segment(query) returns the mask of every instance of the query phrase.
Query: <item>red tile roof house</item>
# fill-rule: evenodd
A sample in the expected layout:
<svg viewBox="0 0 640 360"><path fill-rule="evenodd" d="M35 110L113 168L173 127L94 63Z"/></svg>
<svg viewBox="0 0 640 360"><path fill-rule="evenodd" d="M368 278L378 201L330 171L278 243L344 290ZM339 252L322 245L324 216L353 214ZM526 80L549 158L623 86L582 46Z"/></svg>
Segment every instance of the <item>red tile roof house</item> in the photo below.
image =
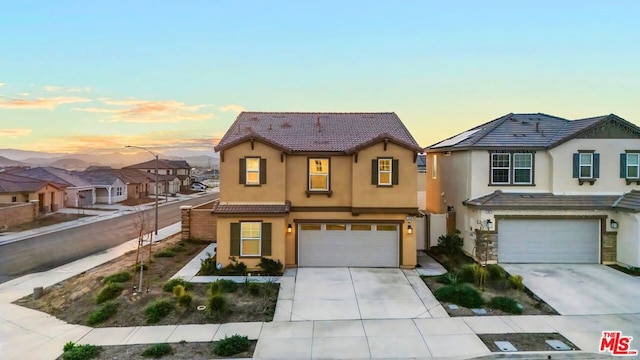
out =
<svg viewBox="0 0 640 360"><path fill-rule="evenodd" d="M23 169L12 171L12 174L38 179L61 185L63 185L65 190L65 200L64 202L66 207L90 207L96 204L96 189L91 183L74 174L70 171L58 168L46 166L47 167L37 167L29 169Z"/></svg>
<svg viewBox="0 0 640 360"><path fill-rule="evenodd" d="M416 156L423 151L395 113L302 113L280 112L241 112L214 150L220 154L220 200L213 204L212 214L217 218L217 261L223 265L229 264L232 257L242 261L250 268L255 268L263 256L279 260L288 267L321 266L416 267L416 240L411 221L418 212L417 201Z"/></svg>
<svg viewBox="0 0 640 360"><path fill-rule="evenodd" d="M190 184L191 180L191 166L185 160L171 160L159 159L158 164L158 171L159 175L172 175L178 178L180 182L177 189L173 187L173 179L166 176L162 178L163 182L169 186L166 192L172 193L176 193L187 188ZM149 161L124 167L122 169L136 169L144 171L148 173L155 174L156 168L156 160L151 160ZM155 186L154 184L150 190L153 193ZM164 183L160 183L161 188Z"/></svg>
<svg viewBox="0 0 640 360"><path fill-rule="evenodd" d="M640 139L640 128L614 114L578 120L569 120L540 113L534 114L507 114L427 147L427 211L436 214L448 213L464 236L464 250L482 260L506 263L618 263L640 267Z"/></svg>

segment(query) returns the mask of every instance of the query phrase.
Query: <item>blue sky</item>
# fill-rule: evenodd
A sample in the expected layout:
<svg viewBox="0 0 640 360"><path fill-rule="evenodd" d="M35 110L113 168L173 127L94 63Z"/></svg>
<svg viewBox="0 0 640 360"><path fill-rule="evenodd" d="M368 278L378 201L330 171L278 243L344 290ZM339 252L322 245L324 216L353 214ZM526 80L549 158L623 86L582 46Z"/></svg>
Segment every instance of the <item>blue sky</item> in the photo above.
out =
<svg viewBox="0 0 640 360"><path fill-rule="evenodd" d="M484 1L480 2L388 1L259 2L255 1L0 1L0 148L69 152L95 152L121 150L125 144L144 146L160 151L175 148L212 151L211 146L226 130L241 109L256 111L395 111L423 147L509 112L542 112L572 119L613 113L640 125L640 1Z"/></svg>

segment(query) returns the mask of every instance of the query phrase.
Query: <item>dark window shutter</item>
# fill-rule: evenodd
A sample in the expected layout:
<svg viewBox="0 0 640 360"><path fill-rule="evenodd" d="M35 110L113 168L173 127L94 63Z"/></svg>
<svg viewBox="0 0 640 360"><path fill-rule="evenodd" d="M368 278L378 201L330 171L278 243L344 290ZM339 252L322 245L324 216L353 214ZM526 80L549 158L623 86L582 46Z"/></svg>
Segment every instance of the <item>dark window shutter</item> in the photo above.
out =
<svg viewBox="0 0 640 360"><path fill-rule="evenodd" d="M230 226L230 255L233 256L240 256L240 242L241 228L240 223L231 223Z"/></svg>
<svg viewBox="0 0 640 360"><path fill-rule="evenodd" d="M240 158L239 161L239 183L242 184L246 184L246 162L244 158Z"/></svg>
<svg viewBox="0 0 640 360"><path fill-rule="evenodd" d="M260 184L266 184L267 180L267 174L266 159L260 159L260 169L259 167L260 175Z"/></svg>
<svg viewBox="0 0 640 360"><path fill-rule="evenodd" d="M600 158L600 154L596 153L594 153L593 156L593 177L595 178L599 178L599 170L600 166L599 162Z"/></svg>
<svg viewBox="0 0 640 360"><path fill-rule="evenodd" d="M574 153L573 156L573 178L579 178L579 153Z"/></svg>
<svg viewBox="0 0 640 360"><path fill-rule="evenodd" d="M262 226L261 251L261 255L264 256L270 256L272 251L271 250L271 241L272 235L271 237L272 224L270 223L263 223Z"/></svg>
<svg viewBox="0 0 640 360"><path fill-rule="evenodd" d="M378 160L376 159L372 159L371 176L371 184L374 185L378 185Z"/></svg>
<svg viewBox="0 0 640 360"><path fill-rule="evenodd" d="M399 183L399 160L395 159L392 162L392 184L394 185L398 185Z"/></svg>
<svg viewBox="0 0 640 360"><path fill-rule="evenodd" d="M626 153L622 153L621 155L620 153L620 178L625 178L627 177L627 173L626 164L627 157Z"/></svg>

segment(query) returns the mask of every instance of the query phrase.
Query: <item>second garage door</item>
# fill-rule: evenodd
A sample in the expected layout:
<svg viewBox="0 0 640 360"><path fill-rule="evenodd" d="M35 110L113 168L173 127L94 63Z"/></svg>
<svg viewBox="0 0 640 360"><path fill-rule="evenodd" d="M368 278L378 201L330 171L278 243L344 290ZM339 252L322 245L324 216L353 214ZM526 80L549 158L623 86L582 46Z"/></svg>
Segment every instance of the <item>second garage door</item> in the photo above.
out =
<svg viewBox="0 0 640 360"><path fill-rule="evenodd" d="M298 260L299 266L337 267L399 267L399 241L397 224L298 224Z"/></svg>
<svg viewBox="0 0 640 360"><path fill-rule="evenodd" d="M504 219L499 221L498 230L498 262L509 263L599 263L599 220L589 219L538 219L534 220L522 219Z"/></svg>

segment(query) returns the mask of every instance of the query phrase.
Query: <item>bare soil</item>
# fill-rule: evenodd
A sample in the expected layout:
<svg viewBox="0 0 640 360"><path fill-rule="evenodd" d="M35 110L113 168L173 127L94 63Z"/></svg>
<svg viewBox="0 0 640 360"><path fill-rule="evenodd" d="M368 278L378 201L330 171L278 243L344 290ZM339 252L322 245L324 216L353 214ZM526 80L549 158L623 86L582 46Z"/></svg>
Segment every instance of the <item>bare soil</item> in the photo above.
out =
<svg viewBox="0 0 640 360"><path fill-rule="evenodd" d="M209 359L248 358L252 357L256 347L257 341L251 341L251 347L247 352L243 352L230 357L219 357L212 352L218 342L172 343L171 345L174 351L173 354L162 357L162 359L181 360L204 360ZM146 345L105 346L102 346L99 355L93 359L102 360L118 360L141 359L149 359L141 355L144 350L152 345L144 344Z"/></svg>
<svg viewBox="0 0 640 360"><path fill-rule="evenodd" d="M161 243L153 245L152 253L158 253L169 248L178 249L173 257L153 257L149 270L143 273L142 293L135 293L132 288L139 284L139 271L132 280L123 283L125 290L113 301L119 305L116 315L93 327L132 326L150 325L146 322L144 310L147 305L155 300L166 299L176 302L173 294L162 290L162 285L189 261L206 247L207 242L179 241L181 236L177 235ZM31 295L16 301L16 304L48 313L67 322L77 324L85 324L90 314L101 306L96 303L96 297L104 285L103 279L107 276L126 270L133 275L134 264L136 259L136 251L132 251L116 259L45 289L45 295L37 300L33 300ZM198 311L196 307L207 303L207 284L195 284L190 292L194 298L191 305L185 308L177 307L156 325L177 324L192 324L259 321L270 321L274 314L278 290L278 284L271 284L269 288L263 287L258 296L250 295L242 283L237 292L226 294L229 305L229 312L219 318L213 318L204 311ZM145 246L141 251L147 263L149 247Z"/></svg>
<svg viewBox="0 0 640 360"><path fill-rule="evenodd" d="M135 206L144 204L153 203L155 202L155 197L141 197L137 199L127 199L119 203L119 204L127 206ZM163 196L159 197L163 199Z"/></svg>
<svg viewBox="0 0 640 360"><path fill-rule="evenodd" d="M491 352L503 352L495 345L494 341L508 341L519 351L556 351L544 341L549 340L560 340L573 350L580 350L577 346L558 333L509 333L505 334L479 334L478 336L489 349Z"/></svg>
<svg viewBox="0 0 640 360"><path fill-rule="evenodd" d="M56 213L45 215L39 218L34 221L13 226L9 227L4 230L0 230L0 232L19 232L56 224L76 220L85 217L91 216L93 215L78 214Z"/></svg>

